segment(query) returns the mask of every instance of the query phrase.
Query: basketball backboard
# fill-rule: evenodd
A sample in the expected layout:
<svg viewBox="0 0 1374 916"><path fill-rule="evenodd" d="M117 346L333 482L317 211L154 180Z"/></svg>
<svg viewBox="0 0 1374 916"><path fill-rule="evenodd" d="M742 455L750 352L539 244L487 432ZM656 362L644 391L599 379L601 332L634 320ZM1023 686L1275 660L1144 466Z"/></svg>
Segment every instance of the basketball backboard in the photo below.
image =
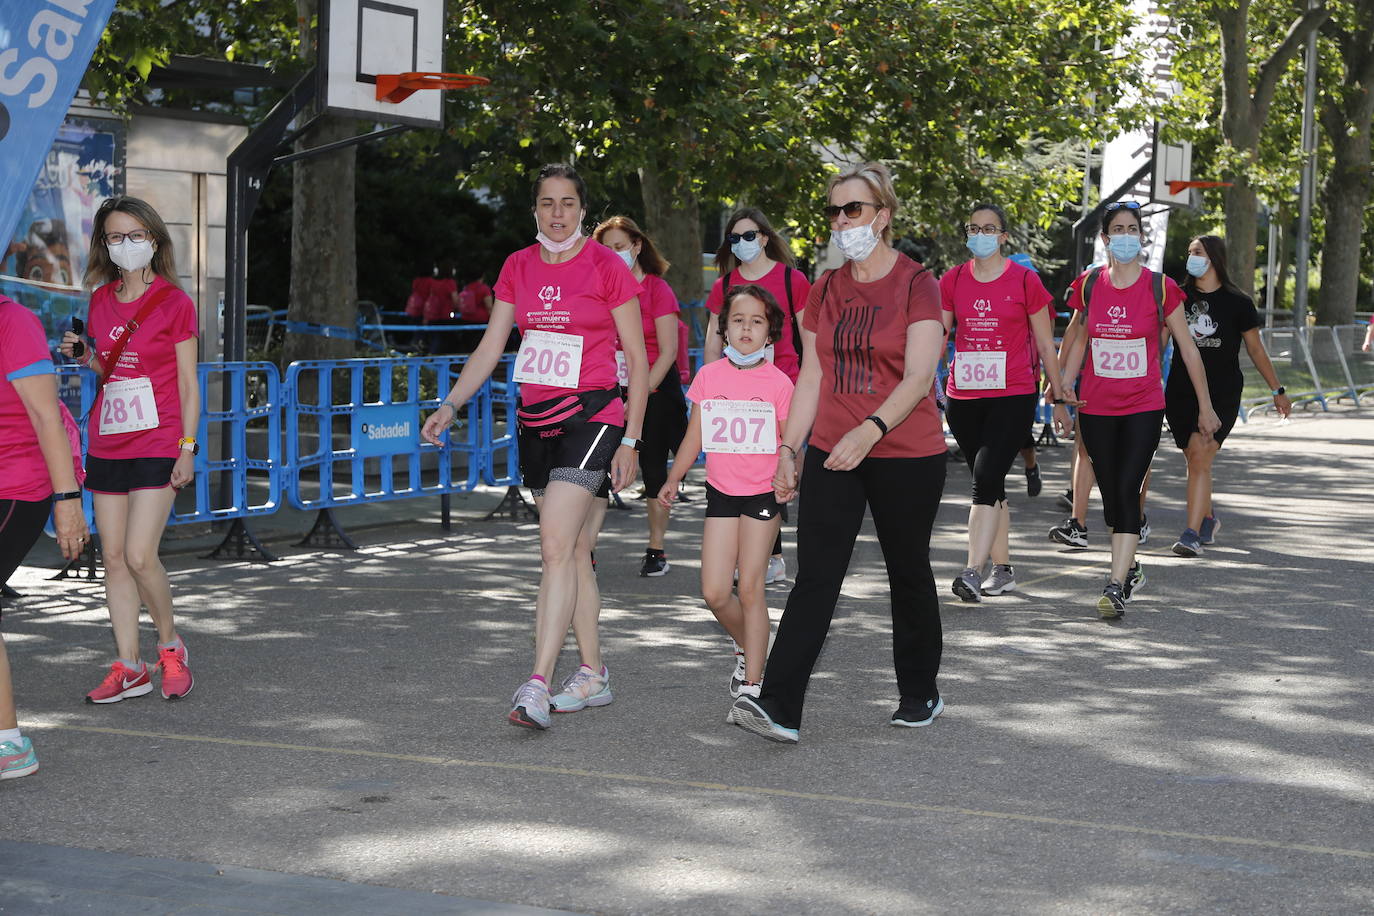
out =
<svg viewBox="0 0 1374 916"><path fill-rule="evenodd" d="M400 124L437 128L442 125L442 92L417 92L399 103L376 99L377 74L443 71L445 0L320 0L320 94L328 111L384 124Z"/></svg>
<svg viewBox="0 0 1374 916"><path fill-rule="evenodd" d="M1159 138L1159 130L1157 126L1155 130L1151 190L1151 202L1174 206L1190 206L1193 192L1188 188L1182 188L1175 192L1170 189L1170 182L1188 181L1192 178L1191 169L1192 143L1185 141L1176 144L1164 143Z"/></svg>

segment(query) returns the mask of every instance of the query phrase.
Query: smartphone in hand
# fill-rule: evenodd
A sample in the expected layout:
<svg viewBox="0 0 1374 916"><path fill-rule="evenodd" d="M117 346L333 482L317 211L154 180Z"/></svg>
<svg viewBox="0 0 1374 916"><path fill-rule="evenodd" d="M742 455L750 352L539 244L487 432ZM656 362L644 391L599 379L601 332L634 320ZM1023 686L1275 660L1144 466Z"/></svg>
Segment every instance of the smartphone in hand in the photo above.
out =
<svg viewBox="0 0 1374 916"><path fill-rule="evenodd" d="M74 334L80 335L84 334L84 324L83 320L77 317L73 317L71 330ZM78 341L73 344L72 350L74 357L78 359L84 355L86 347L84 342Z"/></svg>

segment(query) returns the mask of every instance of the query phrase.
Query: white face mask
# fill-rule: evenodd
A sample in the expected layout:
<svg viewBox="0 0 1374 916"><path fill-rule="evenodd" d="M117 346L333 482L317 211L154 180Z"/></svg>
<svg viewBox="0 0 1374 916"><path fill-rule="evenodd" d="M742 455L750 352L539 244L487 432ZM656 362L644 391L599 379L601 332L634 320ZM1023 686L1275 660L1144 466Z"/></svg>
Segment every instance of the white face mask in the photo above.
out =
<svg viewBox="0 0 1374 916"><path fill-rule="evenodd" d="M756 259L762 251L762 245L758 239L751 241L742 239L731 247L731 251L737 259L743 263L750 263Z"/></svg>
<svg viewBox="0 0 1374 916"><path fill-rule="evenodd" d="M633 270L636 264L637 259L632 249L621 249L616 252L626 264L627 268Z"/></svg>
<svg viewBox="0 0 1374 916"><path fill-rule="evenodd" d="M551 253L555 254L565 252L576 246L580 240L582 232L581 221L581 214L571 235L562 242L556 242L544 234L538 227L538 218L535 216L537 231L536 239L541 246Z"/></svg>
<svg viewBox="0 0 1374 916"><path fill-rule="evenodd" d="M846 258L855 261L863 261L873 252L879 241L879 237L873 230L872 222L865 225L832 231L831 240Z"/></svg>
<svg viewBox="0 0 1374 916"><path fill-rule="evenodd" d="M125 272L138 271L149 265L154 255L154 249L152 240L137 242L125 238L121 243L106 246L111 260Z"/></svg>

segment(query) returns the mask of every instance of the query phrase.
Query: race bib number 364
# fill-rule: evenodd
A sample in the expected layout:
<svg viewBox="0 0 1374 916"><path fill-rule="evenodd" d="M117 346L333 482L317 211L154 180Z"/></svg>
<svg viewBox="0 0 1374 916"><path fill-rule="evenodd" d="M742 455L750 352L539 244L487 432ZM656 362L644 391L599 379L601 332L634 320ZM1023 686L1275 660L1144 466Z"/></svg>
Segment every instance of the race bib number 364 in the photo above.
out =
<svg viewBox="0 0 1374 916"><path fill-rule="evenodd" d="M1144 337L1124 340L1093 337L1092 348L1095 374L1101 378L1128 379L1143 377L1146 373L1147 358L1146 343Z"/></svg>
<svg viewBox="0 0 1374 916"><path fill-rule="evenodd" d="M774 454L777 450L777 419L774 405L763 401L707 400L700 404L702 415L701 427L704 452L712 453L735 454Z"/></svg>
<svg viewBox="0 0 1374 916"><path fill-rule="evenodd" d="M566 388L576 388L579 384L584 339L579 335L546 331L530 330L523 335L515 364L515 382Z"/></svg>
<svg viewBox="0 0 1374 916"><path fill-rule="evenodd" d="M99 425L100 435L109 436L157 428L159 424L159 416L150 379L144 378L108 382L104 388Z"/></svg>
<svg viewBox="0 0 1374 916"><path fill-rule="evenodd" d="M955 354L955 375L957 388L966 390L983 389L1002 389L1006 387L1006 353L1001 351L960 351Z"/></svg>

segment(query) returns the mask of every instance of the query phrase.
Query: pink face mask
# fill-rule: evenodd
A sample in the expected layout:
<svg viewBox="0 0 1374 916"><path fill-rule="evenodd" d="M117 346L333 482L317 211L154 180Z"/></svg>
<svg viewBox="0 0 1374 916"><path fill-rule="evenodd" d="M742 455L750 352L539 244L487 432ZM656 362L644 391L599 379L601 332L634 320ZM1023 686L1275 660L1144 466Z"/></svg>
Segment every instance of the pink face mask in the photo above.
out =
<svg viewBox="0 0 1374 916"><path fill-rule="evenodd" d="M554 241L544 234L541 230L537 231L536 239L541 246L551 253L556 254L567 251L576 246L580 240L582 235L580 219L572 234L568 238L561 242ZM536 218L536 225L538 228L538 222Z"/></svg>

